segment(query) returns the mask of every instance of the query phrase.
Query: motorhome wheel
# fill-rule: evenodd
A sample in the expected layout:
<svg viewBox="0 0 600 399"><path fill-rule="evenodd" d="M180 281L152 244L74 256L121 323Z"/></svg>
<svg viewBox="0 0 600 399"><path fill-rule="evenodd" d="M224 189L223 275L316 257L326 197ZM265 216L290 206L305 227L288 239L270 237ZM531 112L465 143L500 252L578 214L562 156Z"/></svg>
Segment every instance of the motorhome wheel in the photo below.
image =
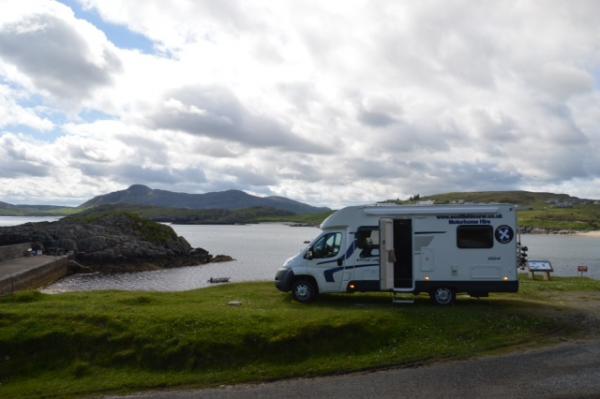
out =
<svg viewBox="0 0 600 399"><path fill-rule="evenodd" d="M438 305L450 305L454 303L455 299L455 293L453 289L446 287L438 287L431 292L430 295L433 302Z"/></svg>
<svg viewBox="0 0 600 399"><path fill-rule="evenodd" d="M317 289L315 285L311 280L305 279L299 279L293 282L292 289L292 294L294 299L302 303L307 303L312 302L316 298L317 294Z"/></svg>

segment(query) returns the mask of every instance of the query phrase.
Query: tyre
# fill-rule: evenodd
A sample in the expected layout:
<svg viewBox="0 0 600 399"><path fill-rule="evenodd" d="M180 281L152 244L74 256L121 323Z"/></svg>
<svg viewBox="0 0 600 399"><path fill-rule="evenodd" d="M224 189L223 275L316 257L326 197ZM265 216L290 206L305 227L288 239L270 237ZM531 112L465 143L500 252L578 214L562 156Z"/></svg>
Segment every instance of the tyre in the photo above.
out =
<svg viewBox="0 0 600 399"><path fill-rule="evenodd" d="M314 282L308 279L296 279L292 285L292 292L293 298L299 302L304 303L309 303L315 300L318 294L318 290Z"/></svg>
<svg viewBox="0 0 600 399"><path fill-rule="evenodd" d="M444 287L438 287L430 292L431 300L437 305L445 306L453 304L455 302L456 296L455 292L452 288Z"/></svg>

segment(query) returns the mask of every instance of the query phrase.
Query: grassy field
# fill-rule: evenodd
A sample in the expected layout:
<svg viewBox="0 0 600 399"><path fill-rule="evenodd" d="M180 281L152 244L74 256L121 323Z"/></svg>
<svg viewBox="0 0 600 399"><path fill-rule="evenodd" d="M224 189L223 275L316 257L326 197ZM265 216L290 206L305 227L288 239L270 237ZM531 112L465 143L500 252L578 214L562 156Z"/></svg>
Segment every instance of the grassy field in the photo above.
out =
<svg viewBox="0 0 600 399"><path fill-rule="evenodd" d="M27 292L0 299L0 398L61 397L104 392L117 392L182 385L201 386L316 375L471 356L526 342L543 342L550 337L571 332L575 328L533 311L527 298L544 299L549 290L559 293L565 290L600 290L599 282L584 279L562 280L549 282L525 282L521 294L496 297L484 300L461 298L458 305L448 308L435 307L424 297L419 297L414 305L392 306L390 294L329 295L308 306L293 302L290 295L277 292L271 283L233 284L180 293L99 292L46 295L36 292ZM241 307L228 306L231 300L241 300ZM551 306L537 304L537 308Z"/></svg>
<svg viewBox="0 0 600 399"><path fill-rule="evenodd" d="M528 210L519 212L519 224L523 227L540 228L554 231L559 230L572 230L581 231L600 230L600 205L580 205L572 208L549 208Z"/></svg>

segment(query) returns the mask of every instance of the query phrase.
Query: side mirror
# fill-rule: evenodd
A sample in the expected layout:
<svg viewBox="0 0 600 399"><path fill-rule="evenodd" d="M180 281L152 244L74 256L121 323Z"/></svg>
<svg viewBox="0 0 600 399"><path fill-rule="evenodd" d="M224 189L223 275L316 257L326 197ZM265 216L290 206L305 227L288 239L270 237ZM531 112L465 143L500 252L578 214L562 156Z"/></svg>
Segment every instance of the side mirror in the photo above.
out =
<svg viewBox="0 0 600 399"><path fill-rule="evenodd" d="M310 259L308 260L313 259L313 257L314 255L312 250L308 250L305 254L304 258L308 259Z"/></svg>

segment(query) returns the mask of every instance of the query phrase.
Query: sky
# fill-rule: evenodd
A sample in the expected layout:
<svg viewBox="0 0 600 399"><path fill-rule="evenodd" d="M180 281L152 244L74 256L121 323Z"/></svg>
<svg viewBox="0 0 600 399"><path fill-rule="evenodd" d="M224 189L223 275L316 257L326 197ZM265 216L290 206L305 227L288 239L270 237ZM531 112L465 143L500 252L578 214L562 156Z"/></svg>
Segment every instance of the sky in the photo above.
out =
<svg viewBox="0 0 600 399"><path fill-rule="evenodd" d="M586 198L600 197L600 1L400 1L188 0L166 1L67 0L0 0L0 202L77 205L92 197L137 183L174 191L198 193L236 188L258 195L279 195L314 204L334 207L452 191L524 190L562 192Z"/></svg>

